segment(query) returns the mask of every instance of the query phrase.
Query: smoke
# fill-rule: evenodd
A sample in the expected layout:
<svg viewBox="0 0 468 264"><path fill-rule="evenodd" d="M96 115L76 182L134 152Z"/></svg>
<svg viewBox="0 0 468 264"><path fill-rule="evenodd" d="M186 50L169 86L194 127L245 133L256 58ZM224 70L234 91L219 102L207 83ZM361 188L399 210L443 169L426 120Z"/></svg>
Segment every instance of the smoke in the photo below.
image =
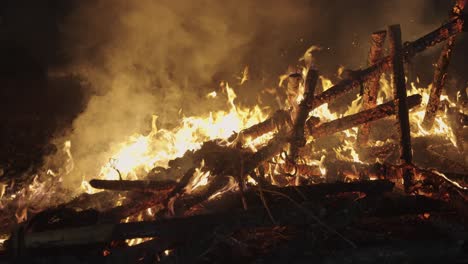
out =
<svg viewBox="0 0 468 264"><path fill-rule="evenodd" d="M73 122L71 133L65 137L71 140L75 164L74 175L65 180L75 185L81 181L82 177L90 178L96 175L100 167L110 158L112 147L133 134L143 132L149 127L152 113L159 116L158 125L169 127L177 124L180 117L180 111L187 115L204 110L203 97L209 92L215 89L217 84L213 79L217 72L239 72L243 66L243 56L257 35L268 26L270 31L287 26L291 17L304 18L309 10L303 5L278 1L268 1L268 6L250 1L219 1L213 0L193 1L141 0L137 1L117 0L102 0L98 1L81 1L62 26L62 47L72 63L63 71L81 76L87 84L91 97L84 112Z"/></svg>

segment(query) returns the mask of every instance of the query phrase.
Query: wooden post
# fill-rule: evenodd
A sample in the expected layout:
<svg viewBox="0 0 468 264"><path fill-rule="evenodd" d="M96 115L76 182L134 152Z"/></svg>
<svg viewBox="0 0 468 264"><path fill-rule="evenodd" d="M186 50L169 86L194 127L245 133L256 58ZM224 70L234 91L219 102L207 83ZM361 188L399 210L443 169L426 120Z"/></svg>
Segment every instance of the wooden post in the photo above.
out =
<svg viewBox="0 0 468 264"><path fill-rule="evenodd" d="M294 123L291 135L290 144L290 159L294 164L297 157L299 149L306 144L306 140L304 132L304 127L310 111L308 107L309 102L313 101L313 99L317 82L319 76L317 71L313 69L309 69L306 78L305 86L304 97L300 104Z"/></svg>
<svg viewBox="0 0 468 264"><path fill-rule="evenodd" d="M456 34L455 36L450 37L447 42L443 48L437 63L434 75L429 101L426 110L423 122L423 125L426 130L430 130L432 128L440 103L440 98L442 91L444 88L448 69L454 46L455 46ZM451 19L453 19L460 15L465 8L466 0L457 0L452 12Z"/></svg>
<svg viewBox="0 0 468 264"><path fill-rule="evenodd" d="M381 74L378 70L364 87L363 100L363 110L371 109L377 105L377 99L378 91L380 87L380 78ZM385 41L386 35L386 31L379 31L371 34L371 46L369 54L368 63L369 66L376 64L382 57L383 53L383 45ZM365 124L360 127L357 140L360 146L366 146L368 141L370 130L371 124Z"/></svg>
<svg viewBox="0 0 468 264"><path fill-rule="evenodd" d="M402 43L401 30L400 25L393 25L388 28L390 47L390 52L392 59L394 97L398 100L397 109L397 119L399 123L400 145L400 160L406 164L412 164L412 154L410 129L407 99L405 78L404 67L404 63ZM403 173L405 190L409 191L412 180L412 175L410 169L404 169Z"/></svg>

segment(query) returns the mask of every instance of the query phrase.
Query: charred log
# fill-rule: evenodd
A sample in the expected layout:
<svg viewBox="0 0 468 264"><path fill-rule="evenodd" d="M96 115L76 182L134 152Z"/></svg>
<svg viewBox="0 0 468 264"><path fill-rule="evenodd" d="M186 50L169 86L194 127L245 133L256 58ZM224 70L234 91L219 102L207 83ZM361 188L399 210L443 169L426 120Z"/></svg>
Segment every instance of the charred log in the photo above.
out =
<svg viewBox="0 0 468 264"><path fill-rule="evenodd" d="M348 116L322 124L316 127L308 127L309 131L313 131L309 134L316 138L329 135L344 130L366 123L370 122L390 116L396 114L396 105L399 100L394 100L378 106L372 109L366 110L356 114ZM420 104L422 99L421 95L413 95L408 97L408 108L414 107Z"/></svg>
<svg viewBox="0 0 468 264"><path fill-rule="evenodd" d="M292 131L290 142L290 161L294 163L297 158L298 154L299 148L303 147L306 143L305 132L305 126L310 110L308 106L314 97L315 89L317 82L319 76L317 70L309 69L307 74L305 86L304 98L301 102L295 119Z"/></svg>
<svg viewBox="0 0 468 264"><path fill-rule="evenodd" d="M246 137L255 138L259 137L262 135L275 130L279 130L286 125L292 126L292 121L290 116L289 111L283 110L278 110L269 118L264 121L250 127L241 131L240 133L236 133L231 136L228 140L233 142L236 138L241 137L248 138Z"/></svg>
<svg viewBox="0 0 468 264"><path fill-rule="evenodd" d="M394 97L398 100L397 113L397 119L399 123L400 149L400 159L406 164L412 164L412 151L409 118L405 79L402 42L400 25L393 25L388 28L390 44L390 51L392 59ZM403 169L403 174L405 190L409 191L412 184L413 176L411 170Z"/></svg>
<svg viewBox="0 0 468 264"><path fill-rule="evenodd" d="M131 180L104 180L94 179L90 181L90 185L94 188L99 189L104 189L118 191L129 191L152 192L157 192L170 191L176 186L176 182L168 180L166 181L153 181Z"/></svg>
<svg viewBox="0 0 468 264"><path fill-rule="evenodd" d="M430 130L434 122L440 102L440 98L442 91L444 88L448 69L450 61L455 44L456 39L456 35L449 38L443 48L437 63L436 67L428 104L426 110L423 122L424 129ZM454 8L453 9L451 19L453 19L460 15L465 8L466 0L457 0Z"/></svg>
<svg viewBox="0 0 468 264"><path fill-rule="evenodd" d="M363 96L363 109L365 110L373 108L377 105L377 99L378 91L380 87L380 75L378 71L368 82L364 87ZM371 34L371 46L369 54L368 63L369 66L376 64L382 57L383 53L383 46L385 41L386 35L386 31L379 31ZM367 143L370 131L370 124L364 124L359 130L358 139L358 143L362 146L366 145Z"/></svg>

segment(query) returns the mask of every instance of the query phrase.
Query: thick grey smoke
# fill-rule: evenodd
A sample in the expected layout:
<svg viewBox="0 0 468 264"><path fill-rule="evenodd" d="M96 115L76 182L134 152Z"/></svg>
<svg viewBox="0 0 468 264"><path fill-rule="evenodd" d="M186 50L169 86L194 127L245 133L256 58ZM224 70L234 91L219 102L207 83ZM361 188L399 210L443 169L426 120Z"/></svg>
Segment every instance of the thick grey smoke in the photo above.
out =
<svg viewBox="0 0 468 264"><path fill-rule="evenodd" d="M82 176L91 177L96 174L100 166L110 158L111 147L136 132L141 132L143 127L148 127L151 114L160 115L159 121L162 126L174 125L178 123L180 109L203 108L202 101L206 93L217 88L203 86L210 83L214 73L221 71L234 72L242 70L241 58L244 52L261 28L263 22L273 26L287 24L286 19L304 17L308 11L302 6L298 6L288 2L270 1L268 6L260 5L250 1L218 1L214 0L192 1L141 0L137 1L117 0L101 0L99 1L82 1L63 26L63 45L67 50L72 62L68 70L83 77L94 93L84 111L74 122L72 133L66 137L71 140L75 163L75 176L70 180L79 182Z"/></svg>

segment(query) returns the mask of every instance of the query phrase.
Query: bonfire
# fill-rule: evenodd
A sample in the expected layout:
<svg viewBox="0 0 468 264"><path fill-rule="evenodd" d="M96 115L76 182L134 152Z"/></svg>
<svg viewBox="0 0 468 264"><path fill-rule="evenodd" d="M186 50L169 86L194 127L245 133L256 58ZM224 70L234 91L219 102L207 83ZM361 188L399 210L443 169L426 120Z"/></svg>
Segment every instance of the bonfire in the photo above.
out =
<svg viewBox="0 0 468 264"><path fill-rule="evenodd" d="M89 262L130 263L210 263L214 262L283 263L288 258L292 263L313 262L317 263L432 262L460 263L468 261L467 239L468 195L466 166L458 160L465 158L464 140L468 118L463 105L444 96L445 81L456 38L465 28L464 1L458 0L448 22L418 39L403 43L400 25L392 25L371 35L367 68L354 70L341 69L341 81L334 84L320 73L320 69L311 58L318 48L314 46L307 50L299 65L290 66L277 87L284 92L282 109L273 112L259 106L248 108L236 104L236 91L226 82L222 82L219 89L206 95L210 99L224 100L227 108L202 116L183 117L177 127L170 129L158 128L155 114L150 133L135 135L121 143L97 176L84 178L78 192L65 189L55 171L49 170L34 177L20 188L10 182L0 185L0 196L2 257L9 260L69 261L82 258ZM428 88L406 81L405 64L419 53L440 43L444 46L436 67L433 82ZM343 112L330 109L328 105L345 94L355 98ZM67 141L62 148L66 158L63 174L73 169L73 142ZM241 82L247 81L249 68L245 68Z"/></svg>

